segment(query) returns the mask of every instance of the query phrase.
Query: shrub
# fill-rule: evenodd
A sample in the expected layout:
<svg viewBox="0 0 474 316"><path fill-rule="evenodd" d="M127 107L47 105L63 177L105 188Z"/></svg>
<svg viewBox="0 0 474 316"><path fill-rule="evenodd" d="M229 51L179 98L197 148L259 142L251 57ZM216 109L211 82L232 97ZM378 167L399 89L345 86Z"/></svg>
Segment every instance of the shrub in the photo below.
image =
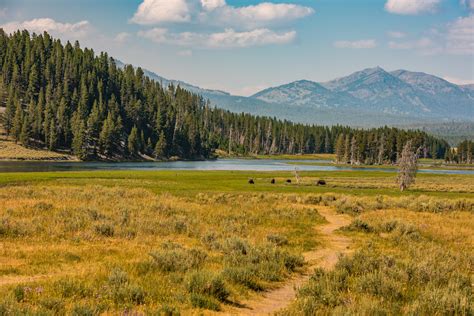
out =
<svg viewBox="0 0 474 316"><path fill-rule="evenodd" d="M14 288L13 293L14 296L16 301L19 302L23 302L26 298L26 294L25 287L21 285L19 285Z"/></svg>
<svg viewBox="0 0 474 316"><path fill-rule="evenodd" d="M264 285L260 284L258 280L255 276L252 270L247 268L241 267L228 267L223 270L223 276L228 280L233 283L240 284L252 290L257 291L264 291Z"/></svg>
<svg viewBox="0 0 474 316"><path fill-rule="evenodd" d="M215 299L206 295L204 295L197 293L191 293L190 298L191 305L196 308L200 308L205 309L216 311L220 311L220 306L219 302Z"/></svg>
<svg viewBox="0 0 474 316"><path fill-rule="evenodd" d="M156 311L147 313L147 314L159 316L179 316L180 314L179 310L176 307L172 306L165 305L163 306L157 310Z"/></svg>
<svg viewBox="0 0 474 316"><path fill-rule="evenodd" d="M165 272L186 271L192 269L199 268L204 262L207 257L207 254L201 250L197 249L189 249L178 248L174 249L165 249L157 251L150 253L150 255L153 259L154 264L160 271Z"/></svg>
<svg viewBox="0 0 474 316"><path fill-rule="evenodd" d="M75 305L72 309L71 314L74 316L89 316L98 315L99 313L94 309L93 308L86 305Z"/></svg>
<svg viewBox="0 0 474 316"><path fill-rule="evenodd" d="M349 314L365 315L379 314L444 315L471 315L474 311L472 287L469 273L470 259L449 251L440 246L436 246L426 243L405 243L399 246L401 252L398 257L384 255L381 249L374 248L369 245L356 253L351 257L345 256L340 259L333 271L316 270L310 281L299 290L297 303L290 309L289 314L298 314L310 315L325 314L329 312L342 315Z"/></svg>
<svg viewBox="0 0 474 316"><path fill-rule="evenodd" d="M239 238L229 238L224 241L223 249L224 247L224 252L228 254L239 254L246 255L248 252L250 248L249 244L245 241Z"/></svg>
<svg viewBox="0 0 474 316"><path fill-rule="evenodd" d="M113 301L117 304L125 303L129 303L137 305L145 304L146 293L143 288L137 285L129 284L124 284L117 287L112 288L112 292L111 293Z"/></svg>
<svg viewBox="0 0 474 316"><path fill-rule="evenodd" d="M201 237L201 242L209 249L218 249L220 246L219 242L218 244L218 239L217 235L213 232L211 232L203 235L202 239Z"/></svg>
<svg viewBox="0 0 474 316"><path fill-rule="evenodd" d="M96 233L102 236L107 237L113 237L114 233L114 226L110 224L106 223L105 223L95 226L95 229Z"/></svg>
<svg viewBox="0 0 474 316"><path fill-rule="evenodd" d="M269 234L271 235L267 235L267 241L268 241L275 244L275 245L280 246L287 245L288 243L288 239L284 236L277 234Z"/></svg>
<svg viewBox="0 0 474 316"><path fill-rule="evenodd" d="M41 300L39 301L40 305L47 309L52 311L56 314L60 314L63 311L64 307L64 302L59 298L48 297Z"/></svg>
<svg viewBox="0 0 474 316"><path fill-rule="evenodd" d="M112 286L118 287L125 284L129 282L128 276L126 272L119 268L114 268L109 275L108 279L108 283Z"/></svg>
<svg viewBox="0 0 474 316"><path fill-rule="evenodd" d="M365 232L370 233L368 232L373 232L374 230L367 222L361 221L363 220L356 218L358 219L353 220L350 225L343 227L342 230L349 231L356 231Z"/></svg>
<svg viewBox="0 0 474 316"><path fill-rule="evenodd" d="M41 212L45 212L50 210L53 209L53 205L49 203L43 202L39 202L34 205L34 209Z"/></svg>
<svg viewBox="0 0 474 316"><path fill-rule="evenodd" d="M16 237L23 236L27 234L27 228L23 225L22 224L15 221L13 221L9 218L7 217L3 217L5 218L0 218L0 237Z"/></svg>
<svg viewBox="0 0 474 316"><path fill-rule="evenodd" d="M63 298L78 297L88 297L91 293L90 289L88 289L84 283L80 281L72 279L63 279L56 281L53 285L54 290Z"/></svg>
<svg viewBox="0 0 474 316"><path fill-rule="evenodd" d="M205 295L210 296L220 301L225 301L230 294L226 287L222 277L214 274L212 272L200 270L192 273L187 277L186 286L188 292L191 293Z"/></svg>
<svg viewBox="0 0 474 316"><path fill-rule="evenodd" d="M130 284L130 281L126 272L125 272L119 268L115 268L109 275L108 280L110 295L116 304L126 303L130 303L138 305L145 303L146 294L144 290L138 285Z"/></svg>

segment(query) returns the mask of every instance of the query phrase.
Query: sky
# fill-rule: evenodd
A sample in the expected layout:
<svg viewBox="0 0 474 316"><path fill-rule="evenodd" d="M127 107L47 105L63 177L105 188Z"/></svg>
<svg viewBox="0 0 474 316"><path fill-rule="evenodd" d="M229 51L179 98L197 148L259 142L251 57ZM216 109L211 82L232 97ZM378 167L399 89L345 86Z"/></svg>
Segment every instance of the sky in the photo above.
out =
<svg viewBox="0 0 474 316"><path fill-rule="evenodd" d="M95 52L105 51L111 56L124 62L148 69L166 78L180 80L205 88L222 90L237 95L250 95L265 88L303 79L324 82L366 68L379 66L388 71L400 69L430 73L458 84L474 83L474 0L231 0L4 0L0 0L0 26L7 32L23 29L38 33L45 30L64 41L79 41L82 47L93 48Z"/></svg>

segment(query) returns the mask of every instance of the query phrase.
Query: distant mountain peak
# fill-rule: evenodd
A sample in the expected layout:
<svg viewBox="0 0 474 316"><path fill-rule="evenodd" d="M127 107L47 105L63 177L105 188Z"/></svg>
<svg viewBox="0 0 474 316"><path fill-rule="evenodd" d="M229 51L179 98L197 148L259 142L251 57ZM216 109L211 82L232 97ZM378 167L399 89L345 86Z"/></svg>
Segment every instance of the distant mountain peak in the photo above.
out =
<svg viewBox="0 0 474 316"><path fill-rule="evenodd" d="M145 75L166 86L170 84L179 85L185 89L201 95L210 100L212 105L236 112L244 112L253 114L275 116L282 119L289 119L297 122L327 124L345 124L361 126L375 126L379 124L395 124L403 122L462 120L474 121L474 85L458 86L443 79L429 74L401 69L388 72L380 66L366 68L346 76L322 83L304 79L265 89L249 97L235 96L223 91L206 89L177 80L169 80L143 68ZM117 60L117 66L123 68L125 64Z"/></svg>

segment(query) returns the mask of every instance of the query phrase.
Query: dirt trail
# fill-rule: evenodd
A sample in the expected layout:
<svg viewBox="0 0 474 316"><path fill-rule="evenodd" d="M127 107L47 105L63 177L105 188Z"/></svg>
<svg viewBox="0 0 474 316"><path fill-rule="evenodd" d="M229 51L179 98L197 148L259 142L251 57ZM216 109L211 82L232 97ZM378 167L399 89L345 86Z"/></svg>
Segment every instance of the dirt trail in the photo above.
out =
<svg viewBox="0 0 474 316"><path fill-rule="evenodd" d="M326 269L332 269L338 260L338 255L342 253L348 253L351 240L345 236L335 233L336 230L343 226L350 224L351 219L348 215L337 214L332 208L318 208L318 212L325 217L329 223L316 227L324 239L325 248L319 249L304 253L305 261L309 263L308 273L296 277L290 280L282 287L265 293L264 297L257 300L248 301L243 304L245 307L231 314L238 315L267 315L272 314L288 306L296 297L297 289L301 287L304 283L308 281L314 268L319 267Z"/></svg>

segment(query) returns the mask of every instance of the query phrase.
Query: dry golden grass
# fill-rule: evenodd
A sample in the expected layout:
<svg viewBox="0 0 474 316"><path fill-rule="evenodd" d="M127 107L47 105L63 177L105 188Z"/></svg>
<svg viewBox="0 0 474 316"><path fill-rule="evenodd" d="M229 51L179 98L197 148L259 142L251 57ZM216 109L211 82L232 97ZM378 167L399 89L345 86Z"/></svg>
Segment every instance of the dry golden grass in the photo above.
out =
<svg viewBox="0 0 474 316"><path fill-rule="evenodd" d="M33 160L54 161L63 160L78 160L71 155L63 154L46 150L34 149L26 148L9 140L0 139L0 160L20 160L24 161Z"/></svg>
<svg viewBox="0 0 474 316"><path fill-rule="evenodd" d="M131 307L137 310L148 311L159 309L168 304L183 310L191 309L184 281L192 271L187 268L169 273L154 265L150 253L164 251L163 244L171 243L181 248L204 253L206 258L198 269L226 275L224 271L230 267L225 249L229 243L238 242L248 243L250 252L263 251L261 259L252 264L241 262L256 275L249 282L256 282L260 288L271 288L290 276L292 272L274 262L266 262L265 256L276 256L285 260L295 260L287 252L300 254L305 250L316 247L318 243L317 235L313 229L314 225L322 220L315 207L302 204L285 203L259 194L200 194L194 198L180 197L165 193L157 194L145 189L115 186L111 187L96 185L77 186L73 185L26 185L0 187L0 238L1 242L0 295L7 299L8 308L22 308L29 306L37 311L45 310L41 304L44 299L59 298L62 312L71 312L80 303L89 307L104 304L101 311L119 312ZM145 298L137 304L126 299L109 302L110 297L117 294L104 293L109 298L105 301L95 297L101 293L101 288L109 286L107 281L116 267L126 273L130 283L145 293ZM74 280L77 287L85 281L88 294L79 300L62 295L57 283L63 280ZM239 282L237 276L226 282L230 294L228 302L237 302L251 294L252 290ZM14 296L19 286L45 289L41 295L29 295L25 301ZM281 239L281 245L276 246L267 239L270 234L277 243ZM179 265L187 263L178 261L176 269L181 269ZM166 255L166 260L172 260L171 253ZM235 260L244 260L237 256Z"/></svg>
<svg viewBox="0 0 474 316"><path fill-rule="evenodd" d="M407 239L400 243L398 234L347 232L348 236L363 250L368 240L383 254L399 255L409 261L401 246L422 258L423 253L416 249L449 249L459 251L465 256L473 251L474 200L471 193L462 193L472 176L420 176L419 191L398 192L378 187L379 183L390 183L394 178L383 173L302 173L302 185L284 184L285 174L232 172L120 172L98 171L94 172L75 172L2 174L0 188L0 312L14 313L77 314L97 313L121 314L127 311L151 313L179 310L182 314L198 313L207 309L229 309L234 304L258 296L257 292L282 285L295 274L303 270L300 254L328 246L318 232L318 226L326 223L317 210L331 208L339 212L358 216L370 226L378 227L388 221L398 221L407 227L411 224L423 238L421 242ZM329 183L324 187L315 186L314 181L323 176ZM352 189L360 183L370 185L372 189ZM431 187L447 189L440 194L426 189ZM253 186L246 183L249 176L257 180ZM268 182L274 176L278 181L274 186ZM466 269L465 260L458 270Z"/></svg>

